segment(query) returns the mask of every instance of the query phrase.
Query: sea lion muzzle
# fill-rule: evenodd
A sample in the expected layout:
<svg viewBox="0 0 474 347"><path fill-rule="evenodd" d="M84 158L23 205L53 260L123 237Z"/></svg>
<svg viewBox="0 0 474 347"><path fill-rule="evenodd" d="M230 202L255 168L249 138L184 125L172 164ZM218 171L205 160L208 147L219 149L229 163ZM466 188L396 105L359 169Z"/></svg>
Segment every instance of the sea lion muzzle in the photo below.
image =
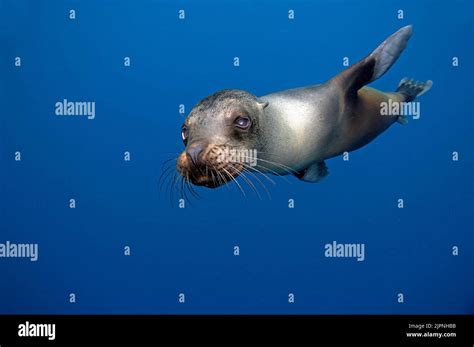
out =
<svg viewBox="0 0 474 347"><path fill-rule="evenodd" d="M225 156L221 155L224 151L221 146L211 145L204 142L197 142L187 146L178 158L177 163L177 168L180 174L187 180L198 186L205 186L209 188L215 188L227 183L239 175L243 168L241 164L229 162L225 160Z"/></svg>

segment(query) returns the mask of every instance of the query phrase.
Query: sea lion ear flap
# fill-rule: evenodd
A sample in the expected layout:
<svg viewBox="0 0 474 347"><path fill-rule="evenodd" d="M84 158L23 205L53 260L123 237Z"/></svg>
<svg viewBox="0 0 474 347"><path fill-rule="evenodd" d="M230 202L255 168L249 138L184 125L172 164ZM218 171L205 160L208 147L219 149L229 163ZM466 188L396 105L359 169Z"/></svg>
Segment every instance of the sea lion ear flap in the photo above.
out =
<svg viewBox="0 0 474 347"><path fill-rule="evenodd" d="M262 108L263 109L265 109L269 104L269 102L265 100L263 100L259 98L258 97L257 102Z"/></svg>

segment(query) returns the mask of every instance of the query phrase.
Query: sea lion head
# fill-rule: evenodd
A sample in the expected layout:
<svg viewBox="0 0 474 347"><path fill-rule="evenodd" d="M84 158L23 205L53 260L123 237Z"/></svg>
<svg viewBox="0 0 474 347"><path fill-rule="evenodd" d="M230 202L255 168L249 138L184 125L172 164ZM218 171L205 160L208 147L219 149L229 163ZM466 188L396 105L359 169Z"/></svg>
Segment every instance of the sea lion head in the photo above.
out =
<svg viewBox="0 0 474 347"><path fill-rule="evenodd" d="M196 185L216 188L234 179L249 166L259 150L261 145L259 140L260 124L264 109L268 103L245 91L239 90L223 90L209 96L202 100L193 108L182 126L181 135L185 148L177 160L177 170L184 178Z"/></svg>

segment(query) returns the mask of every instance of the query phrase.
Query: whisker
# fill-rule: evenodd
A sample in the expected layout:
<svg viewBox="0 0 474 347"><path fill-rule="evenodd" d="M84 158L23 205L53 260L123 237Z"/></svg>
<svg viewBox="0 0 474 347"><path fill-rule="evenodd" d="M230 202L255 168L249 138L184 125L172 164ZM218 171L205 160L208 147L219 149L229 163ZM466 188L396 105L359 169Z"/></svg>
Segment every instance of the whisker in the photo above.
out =
<svg viewBox="0 0 474 347"><path fill-rule="evenodd" d="M229 164L230 168L234 170L234 172L239 173L240 175L244 180L251 188L256 194L258 196L259 200L262 200L260 195L254 184L251 181L244 173L244 171L239 172L232 164Z"/></svg>
<svg viewBox="0 0 474 347"><path fill-rule="evenodd" d="M232 182L232 176L228 174L230 173L227 171L225 172L220 172L220 173L224 178L225 184L227 187L229 192L231 192L231 187L234 187L228 183L231 182Z"/></svg>
<svg viewBox="0 0 474 347"><path fill-rule="evenodd" d="M271 200L271 195L268 189L263 182L259 179L257 175L256 175L250 171L249 171L248 167L244 166L244 171L251 175L251 176L257 180L257 181L263 188L267 194L270 200Z"/></svg>
<svg viewBox="0 0 474 347"><path fill-rule="evenodd" d="M273 161L263 159L259 158L250 158L251 159L257 159L257 164L259 160L276 166L282 169L286 169L284 170L288 173L294 174L298 174L298 172L291 168L281 163ZM263 151L257 151L257 155L259 153L266 153L270 155L274 155L270 153ZM235 146L227 145L231 148L241 149L239 147ZM247 156L246 159L250 159ZM282 175L280 174L276 174L280 176Z"/></svg>
<svg viewBox="0 0 474 347"><path fill-rule="evenodd" d="M159 192L161 195L163 186L168 179L172 173L172 167L170 167L168 168L162 172L158 181L159 185Z"/></svg>
<svg viewBox="0 0 474 347"><path fill-rule="evenodd" d="M261 164L258 164L257 167L260 167L274 174L275 175L280 177L290 184L291 184L291 181L290 181L283 175ZM259 170L254 166L251 166L247 164L247 167L252 168L250 169L254 170L260 174L262 174L267 180L271 181L272 184L276 185L276 183L271 179L263 172ZM293 175L294 174L290 172L289 174Z"/></svg>
<svg viewBox="0 0 474 347"><path fill-rule="evenodd" d="M213 186L214 185L216 185L215 176L214 177L214 173L212 170L210 172Z"/></svg>
<svg viewBox="0 0 474 347"><path fill-rule="evenodd" d="M246 197L246 195L242 187L234 177L224 168L221 169L228 174L227 175L236 183L237 187L238 186L244 197Z"/></svg>
<svg viewBox="0 0 474 347"><path fill-rule="evenodd" d="M295 170L291 168L280 163L274 162L267 160L258 158L257 161L262 161L278 167L284 169L289 173L292 174L296 174L299 173Z"/></svg>
<svg viewBox="0 0 474 347"><path fill-rule="evenodd" d="M198 199L201 199L201 197L198 192L194 189L192 184L188 178L187 181L188 187L191 193L194 196Z"/></svg>
<svg viewBox="0 0 474 347"><path fill-rule="evenodd" d="M220 186L225 183L225 180L222 180L222 177L220 173L218 172L220 171L215 171L216 175L217 182L219 186Z"/></svg>
<svg viewBox="0 0 474 347"><path fill-rule="evenodd" d="M180 176L176 171L173 178L173 181L170 187L170 201L173 206L174 206L174 201L173 201L175 197L174 192L176 191L177 196L181 197L182 195L180 191L179 192L179 187L178 183L180 179Z"/></svg>
<svg viewBox="0 0 474 347"><path fill-rule="evenodd" d="M181 177L181 190L183 197L185 201L185 202L189 203L190 206L192 206L191 200L190 199L186 191L186 187L187 187L185 183L185 179L182 175Z"/></svg>
<svg viewBox="0 0 474 347"><path fill-rule="evenodd" d="M220 172L216 170L216 172L222 179L222 185L225 185L228 191L230 191L230 188L228 184L226 184L228 181L224 175Z"/></svg>
<svg viewBox="0 0 474 347"><path fill-rule="evenodd" d="M198 197L195 192L191 190L191 187L189 181L185 179L185 185L184 185L186 190L191 194L191 197L193 197L197 199ZM191 198L190 197L189 202L190 206L193 206Z"/></svg>
<svg viewBox="0 0 474 347"><path fill-rule="evenodd" d="M260 174L264 177L271 183L274 185L276 185L275 181L274 181L265 173L259 170L255 167L251 166L250 165L241 163L245 168L252 170L259 174ZM280 177L284 178L286 177L282 176ZM268 169L264 167L262 167L265 169ZM255 175L254 175L255 177L257 176Z"/></svg>

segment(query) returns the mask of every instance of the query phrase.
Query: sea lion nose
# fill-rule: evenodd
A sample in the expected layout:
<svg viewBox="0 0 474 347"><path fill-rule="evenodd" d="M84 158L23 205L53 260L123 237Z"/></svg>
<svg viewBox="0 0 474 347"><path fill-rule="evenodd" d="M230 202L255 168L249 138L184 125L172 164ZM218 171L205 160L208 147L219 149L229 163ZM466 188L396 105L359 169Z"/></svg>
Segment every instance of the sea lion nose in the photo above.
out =
<svg viewBox="0 0 474 347"><path fill-rule="evenodd" d="M205 147L206 146L202 143L197 143L190 145L186 150L187 155L188 155L195 166L198 166L199 164L200 155L203 151Z"/></svg>

